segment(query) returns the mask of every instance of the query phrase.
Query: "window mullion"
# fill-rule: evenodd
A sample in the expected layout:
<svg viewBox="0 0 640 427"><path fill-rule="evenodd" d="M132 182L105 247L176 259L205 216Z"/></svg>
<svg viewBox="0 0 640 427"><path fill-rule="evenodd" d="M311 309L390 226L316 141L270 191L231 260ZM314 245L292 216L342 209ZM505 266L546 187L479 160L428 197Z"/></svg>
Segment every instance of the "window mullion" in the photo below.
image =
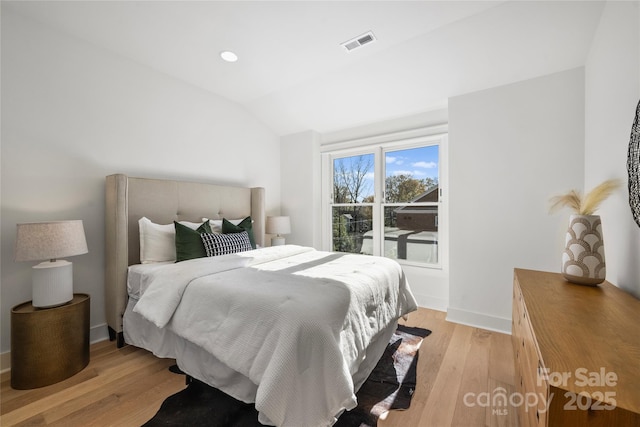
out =
<svg viewBox="0 0 640 427"><path fill-rule="evenodd" d="M373 247L374 251L374 255L380 256L384 254L382 246L384 243L384 232L383 234L384 222L381 214L382 210L381 206L384 200L384 155L382 149L378 148L375 153L374 185L375 189L375 193L373 213L372 230L374 230L374 243Z"/></svg>

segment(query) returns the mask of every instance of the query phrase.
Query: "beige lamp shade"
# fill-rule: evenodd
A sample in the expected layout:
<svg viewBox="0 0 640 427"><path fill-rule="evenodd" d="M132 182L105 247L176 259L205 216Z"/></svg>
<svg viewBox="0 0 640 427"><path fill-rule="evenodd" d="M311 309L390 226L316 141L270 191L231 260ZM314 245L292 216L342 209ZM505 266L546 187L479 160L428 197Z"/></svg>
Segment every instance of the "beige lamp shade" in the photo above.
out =
<svg viewBox="0 0 640 427"><path fill-rule="evenodd" d="M267 217L266 221L265 232L268 234L276 234L271 239L271 246L279 246L285 244L285 238L280 235L285 234L289 234L291 231L290 218L287 216L273 216L271 217Z"/></svg>
<svg viewBox="0 0 640 427"><path fill-rule="evenodd" d="M88 250L82 220L70 220L68 221L61 221L30 223L17 224L17 232L15 252L15 261L33 261L50 260L83 254L88 252Z"/></svg>
<svg viewBox="0 0 640 427"><path fill-rule="evenodd" d="M275 235L289 234L291 231L290 219L289 216L274 216L270 217L267 217L265 230L267 234L277 234Z"/></svg>

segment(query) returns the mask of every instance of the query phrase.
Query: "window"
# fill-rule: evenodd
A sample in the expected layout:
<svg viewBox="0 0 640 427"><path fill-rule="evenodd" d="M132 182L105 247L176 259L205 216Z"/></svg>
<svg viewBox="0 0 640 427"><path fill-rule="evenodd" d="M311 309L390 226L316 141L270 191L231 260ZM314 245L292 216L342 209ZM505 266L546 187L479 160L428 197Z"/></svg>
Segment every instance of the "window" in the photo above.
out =
<svg viewBox="0 0 640 427"><path fill-rule="evenodd" d="M332 251L380 255L407 263L438 267L441 262L441 241L442 205L440 148L443 136L418 138L410 143L397 142L337 151L325 152L325 168L331 188L326 209L330 236L325 240ZM325 188L329 188L329 182L325 182Z"/></svg>
<svg viewBox="0 0 640 427"><path fill-rule="evenodd" d="M374 161L375 157L373 153L344 157L336 157L333 161L333 181L332 232L333 250L342 252L363 253L363 247L365 236L373 229L374 185Z"/></svg>

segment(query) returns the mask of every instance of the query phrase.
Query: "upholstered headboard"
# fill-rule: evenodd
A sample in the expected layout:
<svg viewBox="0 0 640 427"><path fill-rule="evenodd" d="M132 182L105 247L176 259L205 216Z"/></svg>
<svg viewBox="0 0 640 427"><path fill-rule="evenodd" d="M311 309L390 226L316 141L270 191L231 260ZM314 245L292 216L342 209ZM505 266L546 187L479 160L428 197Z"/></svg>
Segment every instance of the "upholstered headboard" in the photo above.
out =
<svg viewBox="0 0 640 427"><path fill-rule="evenodd" d="M123 174L106 176L105 248L106 254L105 289L107 322L111 339L118 339L118 345L122 345L122 318L127 304L127 266L140 263L140 254L138 220L145 216L155 223L166 224L176 221L186 221L199 222L204 217L212 219L252 217L254 233L257 245L264 246L265 211L264 206L264 188L245 188L183 181L137 178L129 177Z"/></svg>

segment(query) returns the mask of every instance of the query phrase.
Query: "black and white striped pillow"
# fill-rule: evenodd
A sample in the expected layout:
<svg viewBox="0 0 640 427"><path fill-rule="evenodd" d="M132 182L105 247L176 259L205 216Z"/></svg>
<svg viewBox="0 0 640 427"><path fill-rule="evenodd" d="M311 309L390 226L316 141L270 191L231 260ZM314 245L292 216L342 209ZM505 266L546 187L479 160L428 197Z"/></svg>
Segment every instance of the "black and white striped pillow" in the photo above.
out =
<svg viewBox="0 0 640 427"><path fill-rule="evenodd" d="M202 233L201 236L208 257L236 253L251 250L253 249L247 232L245 231L239 233L221 234Z"/></svg>

